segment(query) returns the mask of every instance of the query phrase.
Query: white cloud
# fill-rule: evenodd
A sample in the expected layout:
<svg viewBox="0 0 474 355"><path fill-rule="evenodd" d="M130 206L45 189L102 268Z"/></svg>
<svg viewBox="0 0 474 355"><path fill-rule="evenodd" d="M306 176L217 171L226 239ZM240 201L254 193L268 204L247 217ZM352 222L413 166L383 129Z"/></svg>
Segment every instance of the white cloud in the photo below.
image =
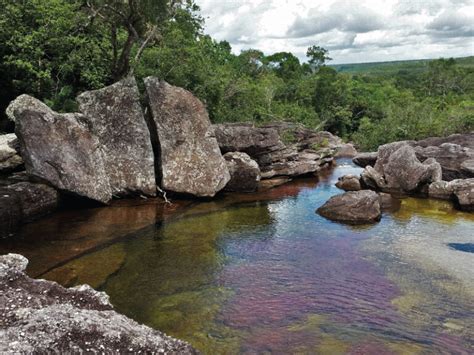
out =
<svg viewBox="0 0 474 355"><path fill-rule="evenodd" d="M328 48L335 63L361 62L474 55L473 25L474 21L474 0L196 0L206 21L206 32L218 40L229 40L237 54L241 49L256 48L269 54L281 51L290 51L304 60L307 47L314 44Z"/></svg>

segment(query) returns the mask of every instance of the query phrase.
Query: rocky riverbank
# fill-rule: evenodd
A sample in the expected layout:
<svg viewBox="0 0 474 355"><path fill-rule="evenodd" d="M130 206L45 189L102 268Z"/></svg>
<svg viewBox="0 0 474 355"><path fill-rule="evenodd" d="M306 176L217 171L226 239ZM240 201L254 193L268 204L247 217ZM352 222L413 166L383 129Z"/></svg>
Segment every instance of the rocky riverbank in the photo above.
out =
<svg viewBox="0 0 474 355"><path fill-rule="evenodd" d="M426 197L438 199L451 200L458 209L465 211L474 211L474 133L452 135L445 138L431 138L420 141L406 141L396 142L380 146L377 152L357 154L353 159L355 163L365 168L360 176L343 176L336 185L346 191L372 190L399 196L411 196ZM318 211L330 219L348 223L370 223L376 221L377 199L373 196L370 204L365 203L367 199L365 193L346 192L330 201ZM339 213L340 205L349 206ZM357 211L352 211L351 206L356 206ZM337 204L334 203L337 198Z"/></svg>
<svg viewBox="0 0 474 355"><path fill-rule="evenodd" d="M297 176L315 174L331 165L336 155L356 155L354 147L328 132L317 132L294 124L276 123L260 127L249 124L211 124L204 104L189 92L152 77L145 79L147 103L143 108L140 99L140 93L135 79L130 77L103 89L83 93L77 99L79 111L74 113L56 113L43 103L28 95L22 95L12 102L7 110L8 117L15 123L15 134L0 136L0 222L3 237L11 235L21 224L50 213L62 205L64 197L106 205L114 199L128 197L154 198L158 192L195 198L211 198L222 191L253 192L282 184Z"/></svg>
<svg viewBox="0 0 474 355"><path fill-rule="evenodd" d="M28 260L17 254L0 255L0 316L0 353L7 353L120 353L197 354L198 352L185 342L171 338L160 332L139 324L132 320L115 312L105 293L96 291L86 285L67 289L53 282L31 279L24 273Z"/></svg>

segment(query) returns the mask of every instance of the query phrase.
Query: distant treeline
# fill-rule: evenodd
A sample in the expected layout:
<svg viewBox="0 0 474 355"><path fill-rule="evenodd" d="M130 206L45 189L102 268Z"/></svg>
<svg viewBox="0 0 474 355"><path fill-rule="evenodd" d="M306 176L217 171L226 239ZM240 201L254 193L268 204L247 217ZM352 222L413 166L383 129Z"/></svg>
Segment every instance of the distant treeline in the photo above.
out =
<svg viewBox="0 0 474 355"><path fill-rule="evenodd" d="M186 87L206 103L213 122L249 121L258 124L277 120L298 122L313 128L325 129L357 143L364 149L372 149L385 142L403 139L414 139L474 129L474 67L472 58L427 61L327 66L329 59L326 49L316 46L308 48L308 63L303 63L291 53L283 52L266 55L255 48L234 55L227 41L218 42L203 33L203 19L199 16L198 7L190 0L95 0L0 0L0 113L19 94L28 93L44 101L59 112L75 110L75 96L82 91L103 87L132 72L139 79L151 75L157 76L174 85Z"/></svg>

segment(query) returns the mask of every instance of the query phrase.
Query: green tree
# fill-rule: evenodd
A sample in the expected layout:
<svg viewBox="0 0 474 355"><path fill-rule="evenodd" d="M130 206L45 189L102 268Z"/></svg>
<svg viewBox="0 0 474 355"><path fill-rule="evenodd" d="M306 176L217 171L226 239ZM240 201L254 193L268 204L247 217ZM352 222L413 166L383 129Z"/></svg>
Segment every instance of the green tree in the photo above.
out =
<svg viewBox="0 0 474 355"><path fill-rule="evenodd" d="M328 56L328 50L324 48L319 46L314 45L310 47L307 50L306 56L308 57L308 61L310 65L311 65L313 69L318 70L321 66L325 65L326 62L331 60L333 59Z"/></svg>

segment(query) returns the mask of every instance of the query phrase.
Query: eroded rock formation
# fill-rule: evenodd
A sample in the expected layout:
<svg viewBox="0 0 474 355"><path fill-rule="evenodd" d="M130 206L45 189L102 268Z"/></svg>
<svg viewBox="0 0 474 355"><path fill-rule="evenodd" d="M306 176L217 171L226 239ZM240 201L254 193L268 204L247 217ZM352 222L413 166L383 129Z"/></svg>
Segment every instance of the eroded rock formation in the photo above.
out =
<svg viewBox="0 0 474 355"><path fill-rule="evenodd" d="M245 192L253 192L257 190L259 182L261 178L259 166L254 160L252 160L248 154L241 152L229 152L224 155L231 178L225 188L226 191Z"/></svg>
<svg viewBox="0 0 474 355"><path fill-rule="evenodd" d="M211 197L224 188L230 178L226 163L219 148L205 107L201 101L184 89L172 86L165 82L153 77L147 77L145 83L150 107L159 141L160 149L159 165L161 172L161 184L163 189L178 193L190 194L201 197Z"/></svg>
<svg viewBox="0 0 474 355"><path fill-rule="evenodd" d="M30 279L24 272L28 262L23 256L15 254L0 256L0 315L2 320L0 324L0 353L150 353L187 354L198 353L187 343L171 338L160 332L139 324L132 320L115 312L105 293L96 291L86 285L67 289L54 282Z"/></svg>
<svg viewBox="0 0 474 355"><path fill-rule="evenodd" d="M154 157L150 134L145 120L140 102L138 87L133 76L99 90L86 92L80 95L77 99L80 109L92 132L98 139L102 147L104 154L105 169L113 194L117 196L122 196L130 194L143 194L151 196L156 196L156 187Z"/></svg>

